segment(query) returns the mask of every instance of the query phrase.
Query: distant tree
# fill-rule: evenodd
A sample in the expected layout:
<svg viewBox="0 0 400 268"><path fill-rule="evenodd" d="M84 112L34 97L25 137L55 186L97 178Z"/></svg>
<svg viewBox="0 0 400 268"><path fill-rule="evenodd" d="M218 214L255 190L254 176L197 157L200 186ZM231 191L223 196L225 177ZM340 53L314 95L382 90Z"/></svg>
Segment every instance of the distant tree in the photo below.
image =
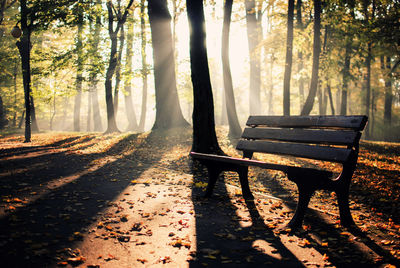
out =
<svg viewBox="0 0 400 268"><path fill-rule="evenodd" d="M284 115L289 116L290 114L290 88L291 72L292 66L293 44L293 36L294 4L294 0L288 0L288 4L287 27L286 50L286 56L285 67L284 78L283 101L283 107Z"/></svg>
<svg viewBox="0 0 400 268"><path fill-rule="evenodd" d="M386 57L386 64L385 62L385 58L383 55L381 58L381 68L384 75L385 85L385 89L384 110L384 124L386 127L391 126L392 120L392 111L393 97L391 75L390 71L391 69L391 57Z"/></svg>
<svg viewBox="0 0 400 268"><path fill-rule="evenodd" d="M241 128L238 119L236 109L235 99L234 95L232 78L231 73L229 55L229 38L231 18L233 0L225 0L224 11L224 17L222 33L222 44L221 49L223 69L223 76L225 93L225 97L226 109L228 118L229 126L229 135L233 137L240 137L241 132Z"/></svg>
<svg viewBox="0 0 400 268"><path fill-rule="evenodd" d="M345 41L345 46L344 65L342 71L342 83L341 98L340 115L347 115L347 103L348 89L349 91L348 85L350 81L351 77L350 72L350 66L353 48L353 35L351 27L351 21L346 23L346 32L344 37ZM354 10L355 6L354 0L346 0L350 15L350 19L354 20L355 16Z"/></svg>
<svg viewBox="0 0 400 268"><path fill-rule="evenodd" d="M48 27L54 20L64 20L67 16L69 12L68 7L76 2L75 1L69 0L53 0L55 1L46 0L36 1L28 4L26 0L20 0L20 22L22 34L18 41L16 42L21 58L25 103L25 108L26 112L25 117L25 142L31 142L31 96L30 98L31 90L31 68L30 64L31 56L30 52L32 47L31 38L31 33L36 29ZM16 26L16 33L20 29ZM14 37L19 37L18 34Z"/></svg>
<svg viewBox="0 0 400 268"><path fill-rule="evenodd" d="M260 63L260 59L259 54L256 50L258 45L260 41L260 36L259 29L260 25L259 19L261 19L260 15L257 11L255 0L245 0L246 16L246 21L248 42L250 58L250 87L249 98L250 114L260 114L261 110L260 93L261 84Z"/></svg>
<svg viewBox="0 0 400 268"><path fill-rule="evenodd" d="M148 77L148 70L146 58L147 58L146 50L147 42L146 33L145 14L146 16L145 9L145 0L141 0L140 9L140 17L141 35L140 33L141 39L141 46L142 68L142 94L141 111L139 123L139 131L144 131L146 117L147 103L147 99Z"/></svg>
<svg viewBox="0 0 400 268"><path fill-rule="evenodd" d="M83 72L83 38L84 18L82 6L78 2L77 13L77 26L76 49L77 58L76 65L76 92L74 104L74 131L80 131L80 116L81 104L82 94Z"/></svg>
<svg viewBox="0 0 400 268"><path fill-rule="evenodd" d="M171 29L171 16L169 12L166 0L148 0L148 12L151 30L153 52L154 72L155 89L156 97L156 118L152 129L165 129L188 125L182 114L177 91L176 83L175 62L173 44Z"/></svg>
<svg viewBox="0 0 400 268"><path fill-rule="evenodd" d="M130 131L138 131L138 125L135 111L133 106L132 97L132 84L133 68L132 64L133 50L134 26L134 22L133 18L128 20L126 49L125 77L125 92L124 96L125 102L126 113L128 121L128 125L127 130Z"/></svg>
<svg viewBox="0 0 400 268"><path fill-rule="evenodd" d="M202 1L196 1L186 0L188 18L191 31L190 32L190 48L191 70L194 100L193 119L193 136L192 151L207 153L222 153L217 140L215 129L214 113L213 98L208 65L206 42L206 37L204 25L204 10Z"/></svg>
<svg viewBox="0 0 400 268"><path fill-rule="evenodd" d="M298 63L297 66L297 70L300 76L299 79L298 83L300 102L300 110L302 109L304 102L304 80L305 80L302 74L302 73L304 66L303 53L302 49L299 49L298 52L297 58ZM296 5L296 26L299 31L300 32L304 31L304 26L302 16L302 0L297 0ZM285 67L286 69L286 64Z"/></svg>
<svg viewBox="0 0 400 268"><path fill-rule="evenodd" d="M92 33L89 39L89 70L89 94L90 104L92 108L94 131L101 131L103 130L98 99L98 90L99 74L102 73L104 65L99 51L100 35L100 31L102 26L101 20L102 16L99 10L101 10L101 4L102 0L94 0L92 10L95 12L92 15L93 18L89 21L91 25L91 29L94 28L90 32ZM92 25L94 20L94 26Z"/></svg>
<svg viewBox="0 0 400 268"><path fill-rule="evenodd" d="M8 122L6 121L8 121L5 116L5 114L3 102L1 95L0 96L0 130L4 128L7 124Z"/></svg>
<svg viewBox="0 0 400 268"><path fill-rule="evenodd" d="M116 9L111 0L107 0L108 20L108 31L110 38L111 42L109 62L108 68L106 72L105 87L106 96L107 116L107 128L106 133L119 132L116 122L114 110L114 107L112 91L112 79L115 73L116 68L118 63L117 48L118 42L118 34L124 24L129 13L129 11L133 3L133 0L129 1L124 11L120 9ZM114 20L116 20L117 24L114 30Z"/></svg>
<svg viewBox="0 0 400 268"><path fill-rule="evenodd" d="M304 106L301 112L301 115L309 115L313 107L314 101L316 95L318 84L319 60L320 53L321 49L321 43L320 36L321 22L320 18L321 12L321 0L314 0L314 25L313 30L314 28L313 52L313 56L312 73L310 86L309 93Z"/></svg>
<svg viewBox="0 0 400 268"><path fill-rule="evenodd" d="M0 25L2 24L4 17L4 12L9 8L14 5L17 1L18 0L0 0Z"/></svg>

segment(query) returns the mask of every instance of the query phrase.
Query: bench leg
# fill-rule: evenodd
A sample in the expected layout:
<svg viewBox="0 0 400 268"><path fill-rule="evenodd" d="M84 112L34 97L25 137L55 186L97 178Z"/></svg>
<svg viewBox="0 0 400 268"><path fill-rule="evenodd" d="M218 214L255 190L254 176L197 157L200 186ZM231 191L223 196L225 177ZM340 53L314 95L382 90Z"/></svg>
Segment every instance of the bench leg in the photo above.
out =
<svg viewBox="0 0 400 268"><path fill-rule="evenodd" d="M305 187L301 186L298 185L299 196L297 205L295 213L288 225L291 228L298 228L302 226L302 223L310 200L314 192L314 190L309 187Z"/></svg>
<svg viewBox="0 0 400 268"><path fill-rule="evenodd" d="M213 189L215 185L221 171L218 169L211 166L207 166L208 173L209 177L209 179L205 195L205 197L209 197L212 195Z"/></svg>
<svg viewBox="0 0 400 268"><path fill-rule="evenodd" d="M247 167L242 167L238 169L239 178L241 186L243 198L247 200L251 200L254 199L254 198L249 187L248 176L248 167L246 166Z"/></svg>
<svg viewBox="0 0 400 268"><path fill-rule="evenodd" d="M340 215L340 221L342 226L347 227L353 226L356 224L355 223L352 217L349 206L349 190L344 188L341 189L336 191L336 195L337 195L339 209Z"/></svg>

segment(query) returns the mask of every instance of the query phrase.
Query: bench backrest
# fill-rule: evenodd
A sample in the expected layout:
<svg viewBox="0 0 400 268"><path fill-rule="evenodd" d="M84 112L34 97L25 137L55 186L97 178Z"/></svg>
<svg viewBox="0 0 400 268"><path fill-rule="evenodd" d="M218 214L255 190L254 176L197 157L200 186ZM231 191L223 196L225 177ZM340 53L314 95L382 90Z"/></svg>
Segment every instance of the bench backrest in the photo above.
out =
<svg viewBox="0 0 400 268"><path fill-rule="evenodd" d="M245 157L251 157L253 152L259 152L294 156L341 163L346 163L351 156L357 155L359 140L361 136L361 132L364 128L368 120L367 116L359 116L250 116L246 124L247 126L242 134L242 138L238 143L236 149L243 151Z"/></svg>

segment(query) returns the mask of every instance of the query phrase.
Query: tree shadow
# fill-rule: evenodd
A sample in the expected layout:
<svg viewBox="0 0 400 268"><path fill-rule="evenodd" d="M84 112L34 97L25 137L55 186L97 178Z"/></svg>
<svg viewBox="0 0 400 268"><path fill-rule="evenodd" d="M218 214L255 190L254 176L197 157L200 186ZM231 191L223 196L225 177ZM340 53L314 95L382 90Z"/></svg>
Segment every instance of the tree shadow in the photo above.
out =
<svg viewBox="0 0 400 268"><path fill-rule="evenodd" d="M0 218L0 257L3 267L54 267L59 259L55 258L66 248L72 248L80 243L82 235L112 203L129 185L133 177L137 177L154 164L161 160L162 154L152 154L151 159L146 158L149 149L156 136L151 133L143 140L136 135L130 135L121 140L104 153L94 155L92 159L99 159L105 156L114 155L119 157L89 172L77 176L77 178L48 191L43 195ZM85 164L78 155L74 157L60 154L60 159L65 157L63 165L59 166L60 162L50 162L52 170L62 172L60 176L65 176L64 169L74 161L73 165L82 165L76 170L82 170ZM44 181L52 180L60 174L43 173ZM125 155L120 153L132 143L136 143L134 149ZM34 175L39 177L39 172Z"/></svg>

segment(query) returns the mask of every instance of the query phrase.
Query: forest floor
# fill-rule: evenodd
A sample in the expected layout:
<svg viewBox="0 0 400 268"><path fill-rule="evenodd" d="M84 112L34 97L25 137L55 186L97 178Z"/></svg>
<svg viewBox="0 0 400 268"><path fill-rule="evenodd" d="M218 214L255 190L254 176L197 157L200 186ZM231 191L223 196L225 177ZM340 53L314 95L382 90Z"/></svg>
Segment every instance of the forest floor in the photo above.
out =
<svg viewBox="0 0 400 268"><path fill-rule="evenodd" d="M23 143L23 135L0 135L0 259L2 267L219 267L341 267L356 265L364 267L400 267L400 144L362 141L358 166L351 188L351 210L358 228L349 230L340 226L335 196L327 192L318 192L313 198L302 230L295 232L280 228L291 219L296 202L296 188L282 173L252 168L249 175L251 187L255 196L254 201L245 201L241 196L237 175L228 173L218 182L213 197L209 199L202 198L207 182L207 173L202 167L190 160L188 156L191 146L191 129L179 129L169 132L150 132L141 134L55 133L34 134L31 143ZM218 128L219 143L227 154L239 156L234 147L235 141L228 140L226 128ZM269 157L271 161L288 162L294 165L320 166L338 171L339 167L329 164L273 157Z"/></svg>

